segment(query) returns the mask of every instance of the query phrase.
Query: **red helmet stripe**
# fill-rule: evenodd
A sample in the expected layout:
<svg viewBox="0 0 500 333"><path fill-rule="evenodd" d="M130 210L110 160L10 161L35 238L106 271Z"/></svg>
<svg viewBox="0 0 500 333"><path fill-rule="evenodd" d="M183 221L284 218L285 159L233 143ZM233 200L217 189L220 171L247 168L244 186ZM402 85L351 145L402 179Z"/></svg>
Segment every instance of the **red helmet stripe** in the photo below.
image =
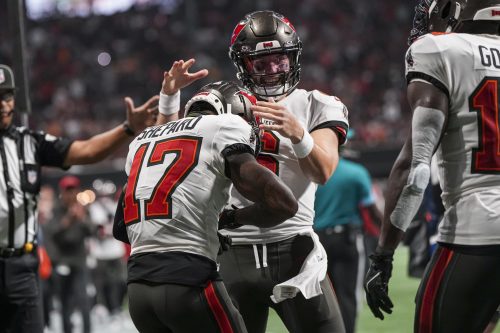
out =
<svg viewBox="0 0 500 333"><path fill-rule="evenodd" d="M254 105L257 103L257 100L255 96L250 94L245 91L244 91L241 90L236 93L237 95L239 94L244 96L248 99L249 99L253 106Z"/></svg>
<svg viewBox="0 0 500 333"><path fill-rule="evenodd" d="M232 35L231 40L231 41L230 45L232 46L236 40L240 33L243 29L246 26L247 22L240 22L235 28Z"/></svg>
<svg viewBox="0 0 500 333"><path fill-rule="evenodd" d="M282 21L286 24L294 31L296 31L295 27L292 24L288 19L289 18L283 17L282 16Z"/></svg>

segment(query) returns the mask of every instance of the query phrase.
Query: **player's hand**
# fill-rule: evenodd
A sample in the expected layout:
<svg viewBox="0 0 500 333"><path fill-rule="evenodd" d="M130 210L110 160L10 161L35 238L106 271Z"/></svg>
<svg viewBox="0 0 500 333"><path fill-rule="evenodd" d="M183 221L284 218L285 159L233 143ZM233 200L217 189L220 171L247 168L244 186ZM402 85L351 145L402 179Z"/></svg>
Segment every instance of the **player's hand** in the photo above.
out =
<svg viewBox="0 0 500 333"><path fill-rule="evenodd" d="M125 97L124 101L126 105L127 113L127 120L132 130L137 134L147 127L155 125L156 123L158 112L158 104L159 96L155 95L146 102L140 106L135 107L133 100L129 97Z"/></svg>
<svg viewBox="0 0 500 333"><path fill-rule="evenodd" d="M225 229L234 229L238 228L242 226L243 225L236 222L235 221L235 213L238 208L236 206L232 205L232 209L224 209L220 215L219 218L218 230Z"/></svg>
<svg viewBox="0 0 500 333"><path fill-rule="evenodd" d="M383 311L388 314L392 313L393 304L388 295L388 283L391 276L392 270L393 253L387 253L383 254L376 250L375 252L369 256L371 263L365 278L364 287L366 294L367 303L375 317L376 317L382 320L384 319Z"/></svg>
<svg viewBox="0 0 500 333"><path fill-rule="evenodd" d="M198 71L194 73L190 73L189 70L195 62L193 58L186 61L182 60L175 61L169 71L164 72L164 79L162 85L162 93L168 95L173 95L179 90L208 75L208 69L203 69Z"/></svg>
<svg viewBox="0 0 500 333"><path fill-rule="evenodd" d="M230 237L224 235L219 232L217 232L217 234L219 241L220 247L219 245L218 255L220 255L225 251L229 250L230 246L232 245L232 241Z"/></svg>
<svg viewBox="0 0 500 333"><path fill-rule="evenodd" d="M261 124L260 128L264 130L275 131L288 138L295 144L301 141L304 134L304 128L293 114L289 112L285 106L276 103L271 97L268 102L262 101L257 101L257 105L252 105L251 108L255 116L260 117L264 119L271 120L274 124Z"/></svg>

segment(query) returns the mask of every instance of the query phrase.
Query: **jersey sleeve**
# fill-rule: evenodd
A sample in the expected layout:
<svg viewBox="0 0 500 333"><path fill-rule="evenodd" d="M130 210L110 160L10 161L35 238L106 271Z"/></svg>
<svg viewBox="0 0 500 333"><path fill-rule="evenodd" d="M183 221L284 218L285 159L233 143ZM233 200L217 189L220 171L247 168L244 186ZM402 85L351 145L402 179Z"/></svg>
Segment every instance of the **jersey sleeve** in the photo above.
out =
<svg viewBox="0 0 500 333"><path fill-rule="evenodd" d="M54 167L65 168L64 161L66 157L73 140L61 137L57 137L43 132L37 132L33 133L38 143L38 152L40 160L40 164L43 166L50 166Z"/></svg>
<svg viewBox="0 0 500 333"><path fill-rule="evenodd" d="M220 126L218 131L214 137L213 147L218 154L215 160L216 167L221 173L225 174L225 159L226 157L236 153L247 153L254 154L256 143L256 138L251 127L244 119L239 116L233 115L224 115L219 116Z"/></svg>
<svg viewBox="0 0 500 333"><path fill-rule="evenodd" d="M136 139L134 139L129 145L129 149L126 160L125 167L125 171L127 176L129 176L130 171L135 154L136 150Z"/></svg>
<svg viewBox="0 0 500 333"><path fill-rule="evenodd" d="M448 96L450 89L446 73L446 67L443 60L443 51L439 46L436 39L441 37L428 34L415 41L407 51L405 59L406 76L407 84L415 80L419 80L427 82L433 85L442 91Z"/></svg>
<svg viewBox="0 0 500 333"><path fill-rule="evenodd" d="M348 112L347 108L337 97L324 94L316 90L312 91L312 105L311 118L308 127L308 131L311 132L318 129L326 128L330 128L338 134L340 144L344 144L346 140L347 134L349 127L348 116Z"/></svg>

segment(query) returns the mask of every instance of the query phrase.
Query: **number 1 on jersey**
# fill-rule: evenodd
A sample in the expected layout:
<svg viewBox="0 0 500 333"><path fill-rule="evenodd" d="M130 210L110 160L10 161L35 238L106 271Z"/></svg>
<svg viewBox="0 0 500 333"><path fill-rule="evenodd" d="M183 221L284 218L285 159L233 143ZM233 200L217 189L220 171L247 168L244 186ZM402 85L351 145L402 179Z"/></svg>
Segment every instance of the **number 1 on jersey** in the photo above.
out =
<svg viewBox="0 0 500 333"><path fill-rule="evenodd" d="M478 86L469 99L469 103L471 112L477 112L478 116L478 133L479 135L478 148L472 148L471 173L500 173L500 143L499 112L499 90L498 92L500 78L486 77Z"/></svg>
<svg viewBox="0 0 500 333"><path fill-rule="evenodd" d="M157 182L149 199L144 201L145 205L145 220L157 218L163 218L167 219L172 217L172 195L177 187L189 174L194 168L198 162L202 139L197 137L182 136L161 141L156 142L150 154L146 167L151 167L157 165L162 164L167 154L174 154L176 155L172 161L166 168L162 176ZM129 174L128 183L124 199L124 218L125 224L135 223L140 221L140 207L139 202L136 197L136 186L143 167L143 162L150 143L144 143L136 151Z"/></svg>

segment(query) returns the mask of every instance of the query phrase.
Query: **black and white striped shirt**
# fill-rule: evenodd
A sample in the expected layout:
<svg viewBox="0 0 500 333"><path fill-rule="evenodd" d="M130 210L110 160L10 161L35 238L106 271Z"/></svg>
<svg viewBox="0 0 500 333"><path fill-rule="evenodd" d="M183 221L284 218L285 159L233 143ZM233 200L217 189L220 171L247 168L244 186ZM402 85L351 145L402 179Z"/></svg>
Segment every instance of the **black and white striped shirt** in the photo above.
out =
<svg viewBox="0 0 500 333"><path fill-rule="evenodd" d="M68 139L56 137L45 133L32 131L22 127L10 126L9 128L0 132L0 248L11 247L20 248L27 242L35 242L37 226L37 203L40 186L40 170L42 166L51 166L63 168L63 163L72 141ZM13 222L14 228L11 228L10 215L13 210ZM11 194L7 193L9 185L11 189Z"/></svg>

